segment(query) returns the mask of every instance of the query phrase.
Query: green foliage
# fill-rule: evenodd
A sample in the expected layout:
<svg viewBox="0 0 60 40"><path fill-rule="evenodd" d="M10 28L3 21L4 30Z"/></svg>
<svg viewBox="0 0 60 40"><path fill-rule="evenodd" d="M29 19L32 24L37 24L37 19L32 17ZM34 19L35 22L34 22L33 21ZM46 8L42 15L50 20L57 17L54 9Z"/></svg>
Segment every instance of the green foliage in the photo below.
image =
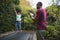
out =
<svg viewBox="0 0 60 40"><path fill-rule="evenodd" d="M49 40L60 40L56 38L60 35L58 35L59 33L59 32L56 28L55 26L47 25L47 29L45 37Z"/></svg>
<svg viewBox="0 0 60 40"><path fill-rule="evenodd" d="M22 28L23 30L34 30L34 25L33 24L34 24L31 18L30 18L30 16L29 16L29 10L31 10L32 12L34 12L34 9L32 9L30 5L29 2L26 1L26 0L21 0L20 2L19 0L2 0L0 2L1 5L0 5L0 18L1 20L0 20L0 32L6 32L7 31L15 30L15 21L17 20L15 19L16 16L15 16L14 8L16 8L17 10L20 10L21 9L22 10ZM23 2L25 2L23 3ZM26 3L24 4L24 3Z"/></svg>
<svg viewBox="0 0 60 40"><path fill-rule="evenodd" d="M53 5L52 5L46 8L47 14L47 23L53 24L56 20L60 18L60 10L59 12L60 8L59 10L60 6L57 6L57 7Z"/></svg>
<svg viewBox="0 0 60 40"><path fill-rule="evenodd" d="M60 40L60 10L59 12L60 8L59 10L60 6L56 6L52 5L46 8L47 16L47 25L46 38L49 40Z"/></svg>
<svg viewBox="0 0 60 40"><path fill-rule="evenodd" d="M20 0L0 0L0 32L3 32L10 31L15 29L15 14L13 9L13 5L12 4L18 5L16 4L20 3L18 1Z"/></svg>
<svg viewBox="0 0 60 40"><path fill-rule="evenodd" d="M19 4L18 8L19 6L22 11L22 29L25 30L35 30L34 25L34 23L32 19L30 18L29 11L30 9L34 14L35 10L33 9L32 8L29 3L29 2L25 0L21 0L20 2L20 6ZM23 2L24 2L24 3L23 4Z"/></svg>

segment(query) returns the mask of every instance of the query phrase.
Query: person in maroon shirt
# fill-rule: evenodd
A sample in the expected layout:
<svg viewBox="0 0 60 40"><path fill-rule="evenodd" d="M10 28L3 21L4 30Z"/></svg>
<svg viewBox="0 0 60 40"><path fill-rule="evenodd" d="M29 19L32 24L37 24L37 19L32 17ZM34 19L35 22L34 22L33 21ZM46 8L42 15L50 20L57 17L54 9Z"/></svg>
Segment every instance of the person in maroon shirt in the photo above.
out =
<svg viewBox="0 0 60 40"><path fill-rule="evenodd" d="M44 40L44 36L46 31L46 12L42 7L42 2L38 2L37 5L37 10L35 15L34 18L32 18L35 22L35 24L37 32L36 31L37 35L37 39L40 40L41 37L42 39L43 40Z"/></svg>
<svg viewBox="0 0 60 40"><path fill-rule="evenodd" d="M46 29L46 12L42 7L42 2L38 2L37 5L37 11L35 15L35 20L34 18L35 22L35 23L37 31L37 36L38 38L36 39L40 40L40 35L42 39L43 40L44 40L44 37Z"/></svg>
<svg viewBox="0 0 60 40"><path fill-rule="evenodd" d="M39 2L37 4L37 11L35 15L36 26L37 30L46 30L46 11L42 8L42 4L43 3Z"/></svg>

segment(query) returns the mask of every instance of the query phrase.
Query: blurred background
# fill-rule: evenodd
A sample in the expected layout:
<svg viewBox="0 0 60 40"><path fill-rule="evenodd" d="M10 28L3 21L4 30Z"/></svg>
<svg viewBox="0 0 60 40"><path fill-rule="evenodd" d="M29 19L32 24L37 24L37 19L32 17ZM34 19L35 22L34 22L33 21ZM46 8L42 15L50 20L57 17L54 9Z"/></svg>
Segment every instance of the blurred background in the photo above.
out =
<svg viewBox="0 0 60 40"><path fill-rule="evenodd" d="M34 22L30 17L29 14L29 10L33 12L31 13L35 13L36 11L36 6L37 2L41 1L43 4L43 8L46 10L47 14L47 21L46 19L47 26L47 30L45 36L46 34L46 38L48 38L50 40L59 40L60 38L60 0L0 0L0 33L3 33L11 31L15 31L15 25L16 19L16 15L14 11L14 7L18 9L18 10L21 9L22 11L23 16L22 17L22 30L30 30L35 31L35 27Z"/></svg>

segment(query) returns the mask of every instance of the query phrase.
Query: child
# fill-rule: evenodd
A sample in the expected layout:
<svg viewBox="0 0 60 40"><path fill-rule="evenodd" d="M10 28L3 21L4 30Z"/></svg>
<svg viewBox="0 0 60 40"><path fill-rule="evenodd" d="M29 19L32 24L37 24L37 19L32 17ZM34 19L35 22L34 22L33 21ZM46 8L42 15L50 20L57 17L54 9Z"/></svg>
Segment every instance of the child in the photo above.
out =
<svg viewBox="0 0 60 40"><path fill-rule="evenodd" d="M16 16L16 31L21 30L21 10L15 10Z"/></svg>

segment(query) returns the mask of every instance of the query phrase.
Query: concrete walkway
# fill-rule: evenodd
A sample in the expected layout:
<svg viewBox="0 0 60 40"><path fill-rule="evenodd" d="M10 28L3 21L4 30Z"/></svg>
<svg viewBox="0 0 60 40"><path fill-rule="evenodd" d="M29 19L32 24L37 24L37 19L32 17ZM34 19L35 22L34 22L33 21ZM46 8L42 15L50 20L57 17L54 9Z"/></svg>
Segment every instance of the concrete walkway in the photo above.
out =
<svg viewBox="0 0 60 40"><path fill-rule="evenodd" d="M11 33L11 34L0 37L0 40L38 40L36 38L36 34L33 32L15 32Z"/></svg>

